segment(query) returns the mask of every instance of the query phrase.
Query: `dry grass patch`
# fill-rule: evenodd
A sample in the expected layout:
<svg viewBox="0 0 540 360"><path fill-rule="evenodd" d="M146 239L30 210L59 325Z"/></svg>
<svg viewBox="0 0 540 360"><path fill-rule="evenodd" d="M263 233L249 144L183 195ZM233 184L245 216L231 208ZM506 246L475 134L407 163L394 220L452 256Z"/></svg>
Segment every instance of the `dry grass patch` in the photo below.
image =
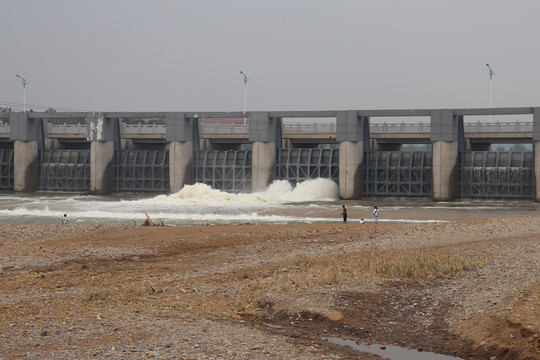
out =
<svg viewBox="0 0 540 360"><path fill-rule="evenodd" d="M438 277L459 274L473 268L485 265L489 259L482 257L471 258L434 251L409 251L357 253L331 257L313 257L302 255L289 262L282 263L275 267L252 271L249 277L230 276L225 278L221 276L201 279L195 282L182 284L189 290L173 286L168 282L153 283L147 282L125 285L112 284L108 285L92 284L82 296L85 301L97 304L104 303L116 304L127 303L140 307L142 312L150 312L160 308L174 309L177 314L184 317L199 314L234 317L246 314L258 314L264 311L266 305L276 298L294 298L316 293L322 290L339 291L341 287L365 283L374 283L388 279L405 279L417 281L424 281ZM167 289L163 293L158 289Z"/></svg>
<svg viewBox="0 0 540 360"><path fill-rule="evenodd" d="M359 253L331 258L311 258L304 256L299 257L296 263L301 273L311 274L321 282L330 285L343 285L366 280L375 281L382 278L387 279L408 279L420 281L428 280L442 276L460 274L473 268L484 266L489 260L485 257L477 257L469 258L459 255L415 250L390 253Z"/></svg>
<svg viewBox="0 0 540 360"><path fill-rule="evenodd" d="M390 253L381 253L375 252L350 254L333 257L312 257L301 255L285 269L276 270L269 276L262 279L256 278L241 282L237 281L229 285L238 290L232 305L237 313L245 313L254 314L261 311L260 305L267 301L266 297L272 294L277 294L291 297L316 292L323 288L339 288L343 286L369 282L373 283L386 279L424 281L443 276L459 275L471 269L484 266L490 260L486 257L467 257L431 251L420 251L405 251Z"/></svg>
<svg viewBox="0 0 540 360"><path fill-rule="evenodd" d="M150 284L141 283L127 286L95 286L87 290L83 295L83 300L91 302L109 301L112 302L138 302L141 298L158 293L158 291Z"/></svg>

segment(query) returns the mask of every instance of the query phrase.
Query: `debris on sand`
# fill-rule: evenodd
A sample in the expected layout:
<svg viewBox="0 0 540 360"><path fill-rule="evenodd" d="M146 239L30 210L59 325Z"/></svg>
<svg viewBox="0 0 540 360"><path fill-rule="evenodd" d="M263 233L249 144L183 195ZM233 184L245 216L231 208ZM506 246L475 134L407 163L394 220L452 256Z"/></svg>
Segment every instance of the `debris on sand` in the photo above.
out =
<svg viewBox="0 0 540 360"><path fill-rule="evenodd" d="M143 223L142 226L164 226L164 222L161 220L158 221L160 222L154 223L152 220L148 214L148 213L145 212L146 219Z"/></svg>

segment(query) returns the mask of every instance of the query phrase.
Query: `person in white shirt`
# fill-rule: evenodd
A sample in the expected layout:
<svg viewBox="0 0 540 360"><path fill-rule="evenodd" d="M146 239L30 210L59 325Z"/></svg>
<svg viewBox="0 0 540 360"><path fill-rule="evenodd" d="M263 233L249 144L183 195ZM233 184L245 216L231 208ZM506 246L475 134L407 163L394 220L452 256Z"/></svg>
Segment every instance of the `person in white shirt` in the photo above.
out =
<svg viewBox="0 0 540 360"><path fill-rule="evenodd" d="M68 219L67 214L64 214L64 215L61 220L61 223L64 224L68 224L69 222L69 217Z"/></svg>
<svg viewBox="0 0 540 360"><path fill-rule="evenodd" d="M373 211L375 223L378 223L379 215L379 210L377 206L374 206L374 210Z"/></svg>

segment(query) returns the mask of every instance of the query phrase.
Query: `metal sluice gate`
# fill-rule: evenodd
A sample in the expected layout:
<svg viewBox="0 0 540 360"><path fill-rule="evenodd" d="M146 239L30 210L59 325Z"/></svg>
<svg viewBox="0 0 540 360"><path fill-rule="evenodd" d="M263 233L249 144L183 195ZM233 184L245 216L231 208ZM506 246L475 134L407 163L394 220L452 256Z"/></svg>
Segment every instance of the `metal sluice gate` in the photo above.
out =
<svg viewBox="0 0 540 360"><path fill-rule="evenodd" d="M458 186L458 193L461 198L486 199L532 199L534 195L534 164L532 151L519 151L515 152L505 151L490 151L482 152L478 151L474 152L467 151L460 154L460 160Z"/></svg>
<svg viewBox="0 0 540 360"><path fill-rule="evenodd" d="M279 149L276 163L276 179L289 181L294 186L298 183L306 180L318 178L328 178L339 184L339 149Z"/></svg>
<svg viewBox="0 0 540 360"><path fill-rule="evenodd" d="M14 190L14 151L10 149L0 149L0 190L5 191L10 191Z"/></svg>
<svg viewBox="0 0 540 360"><path fill-rule="evenodd" d="M534 195L534 161L532 151L512 152L506 151L468 152L459 153L457 177L458 197L467 199L508 199L523 200L532 199ZM375 151L364 154L364 197L430 197L432 193L432 153L423 151L408 152L404 151ZM114 190L118 192L147 192L166 193L170 192L169 167L169 152L164 150L133 150L116 152L115 157L115 169ZM194 181L207 184L215 189L233 192L250 192L252 171L251 150L235 151L215 150L197 152L194 163ZM90 150L43 150L38 155L39 191L77 192L90 190ZM299 182L320 177L339 182L339 149L281 149L277 151L276 166L276 179L289 181L294 185ZM14 151L10 149L0 149L0 191L14 191Z"/></svg>
<svg viewBox="0 0 540 360"><path fill-rule="evenodd" d="M364 197L431 197L432 193L432 153L429 151L373 151L364 154Z"/></svg>
<svg viewBox="0 0 540 360"><path fill-rule="evenodd" d="M39 175L39 191L64 191L69 192L88 191L90 188L90 150L44 150L40 152Z"/></svg>
<svg viewBox="0 0 540 360"><path fill-rule="evenodd" d="M116 152L114 188L115 192L145 192L168 193L170 190L169 165L169 152L165 150L130 150Z"/></svg>
<svg viewBox="0 0 540 360"><path fill-rule="evenodd" d="M235 151L229 150L209 150L207 151L196 151L194 158L194 182L207 184L214 189L233 192L251 192L252 186L252 152L248 150Z"/></svg>
<svg viewBox="0 0 540 360"><path fill-rule="evenodd" d="M157 150L136 150L132 151L123 151L116 153L114 186L114 190L118 192L154 192L165 193L169 192L169 175L168 152ZM39 167L39 191L52 191L77 192L90 190L90 150L47 150L41 152Z"/></svg>

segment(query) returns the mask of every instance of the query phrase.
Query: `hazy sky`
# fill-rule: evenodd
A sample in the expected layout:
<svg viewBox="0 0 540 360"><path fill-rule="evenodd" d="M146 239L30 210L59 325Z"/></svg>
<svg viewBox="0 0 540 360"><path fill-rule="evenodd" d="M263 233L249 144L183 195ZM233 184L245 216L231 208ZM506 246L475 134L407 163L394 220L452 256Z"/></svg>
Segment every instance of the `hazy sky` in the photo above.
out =
<svg viewBox="0 0 540 360"><path fill-rule="evenodd" d="M98 0L86 1L64 0L31 1L21 0L0 0L0 45L0 107L9 106L16 110L22 109L23 90L18 73L30 82L26 88L27 109L43 110L47 108L104 111L242 111L244 104L244 85L240 69L251 78L247 85L247 110L306 110L489 107L489 73L485 64L489 63L495 72L493 80L493 106L540 106L540 0L371 0L301 0L184 1Z"/></svg>

